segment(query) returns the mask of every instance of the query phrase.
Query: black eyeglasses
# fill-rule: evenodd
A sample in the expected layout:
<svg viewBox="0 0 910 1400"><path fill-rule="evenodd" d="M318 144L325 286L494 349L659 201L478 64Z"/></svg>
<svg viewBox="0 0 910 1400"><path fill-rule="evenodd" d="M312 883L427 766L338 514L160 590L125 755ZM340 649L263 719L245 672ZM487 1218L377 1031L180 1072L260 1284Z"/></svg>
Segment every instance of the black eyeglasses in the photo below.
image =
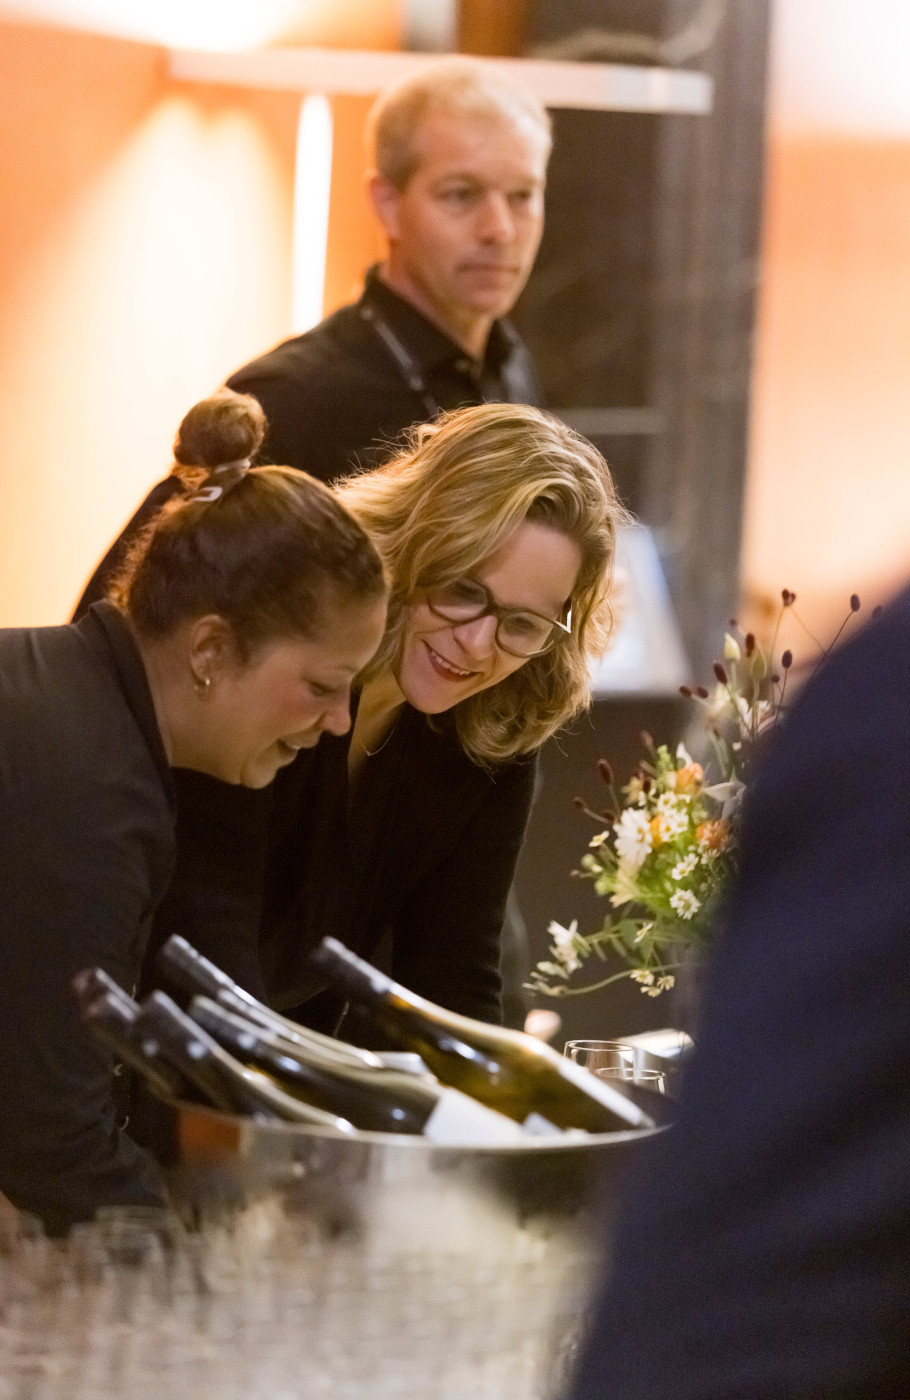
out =
<svg viewBox="0 0 910 1400"><path fill-rule="evenodd" d="M571 634L571 608L567 614L565 622L550 618L532 610L498 605L485 585L473 579L461 579L451 583L432 586L426 590L426 602L431 611L442 619L458 625L489 615L496 618L495 640L500 649L514 656L528 658L548 650L560 636Z"/></svg>

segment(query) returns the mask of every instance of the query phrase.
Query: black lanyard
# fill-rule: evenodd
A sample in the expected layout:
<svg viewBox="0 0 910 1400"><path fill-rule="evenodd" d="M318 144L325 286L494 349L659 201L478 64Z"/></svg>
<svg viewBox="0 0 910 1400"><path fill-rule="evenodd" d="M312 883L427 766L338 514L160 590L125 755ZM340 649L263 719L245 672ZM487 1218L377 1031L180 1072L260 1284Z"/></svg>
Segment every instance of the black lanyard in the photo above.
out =
<svg viewBox="0 0 910 1400"><path fill-rule="evenodd" d="M435 419L442 411L441 406L433 395L419 366L408 350L391 328L369 304L360 303L358 307L359 314L364 322L370 325L389 354L409 389L421 397L429 419Z"/></svg>
<svg viewBox="0 0 910 1400"><path fill-rule="evenodd" d="M442 407L431 391L420 367L407 348L388 324L370 304L361 301L357 308L361 319L372 328L389 355L407 387L422 398L428 421L435 419L442 411ZM504 393L502 401L516 403L528 402L528 384L522 376L521 367L514 356L503 364L500 373Z"/></svg>

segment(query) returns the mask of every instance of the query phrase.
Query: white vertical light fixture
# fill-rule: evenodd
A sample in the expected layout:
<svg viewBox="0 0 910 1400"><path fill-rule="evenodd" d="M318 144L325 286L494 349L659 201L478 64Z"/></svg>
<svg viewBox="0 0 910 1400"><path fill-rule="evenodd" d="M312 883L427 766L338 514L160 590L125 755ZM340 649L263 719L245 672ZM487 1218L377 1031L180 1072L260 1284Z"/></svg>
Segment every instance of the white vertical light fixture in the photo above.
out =
<svg viewBox="0 0 910 1400"><path fill-rule="evenodd" d="M333 132L331 107L328 98L321 94L311 93L304 98L300 110L297 135L294 197L292 322L294 333L302 333L322 320L325 276L332 163Z"/></svg>

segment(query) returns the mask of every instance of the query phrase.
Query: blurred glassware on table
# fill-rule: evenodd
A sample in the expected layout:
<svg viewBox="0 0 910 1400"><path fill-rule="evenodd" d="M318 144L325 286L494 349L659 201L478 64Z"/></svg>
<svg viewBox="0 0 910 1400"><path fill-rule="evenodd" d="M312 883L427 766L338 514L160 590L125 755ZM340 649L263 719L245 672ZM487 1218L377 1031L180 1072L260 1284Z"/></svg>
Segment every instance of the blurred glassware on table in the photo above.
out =
<svg viewBox="0 0 910 1400"><path fill-rule="evenodd" d="M573 1039L566 1042L563 1052L565 1056L594 1073L607 1069L614 1070L625 1068L632 1069L635 1061L635 1050L628 1042L611 1039Z"/></svg>
<svg viewBox="0 0 910 1400"><path fill-rule="evenodd" d="M666 1094L666 1076L663 1071L654 1069L636 1069L634 1063L617 1065L592 1071L598 1078L614 1081L622 1081L630 1083L657 1093Z"/></svg>
<svg viewBox="0 0 910 1400"><path fill-rule="evenodd" d="M566 1042L563 1053L604 1079L625 1079L646 1088L678 1098L684 1065L694 1049L694 1043L687 1033L676 1029L667 1028L630 1035L620 1040L571 1040Z"/></svg>

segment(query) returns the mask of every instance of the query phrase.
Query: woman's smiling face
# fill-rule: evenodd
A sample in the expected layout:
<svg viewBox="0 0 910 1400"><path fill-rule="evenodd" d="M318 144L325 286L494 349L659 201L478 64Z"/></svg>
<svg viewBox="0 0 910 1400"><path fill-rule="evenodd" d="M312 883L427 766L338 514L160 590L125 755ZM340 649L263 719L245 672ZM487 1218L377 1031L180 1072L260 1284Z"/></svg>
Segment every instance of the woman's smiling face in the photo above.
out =
<svg viewBox="0 0 910 1400"><path fill-rule="evenodd" d="M342 736L350 727L350 692L355 675L366 665L382 638L386 617L385 599L327 606L320 631L313 638L277 639L262 646L249 661L234 660L230 654L219 665L206 668L211 680L191 711L195 718L188 751L177 758L180 765L196 768L229 783L258 789L271 783L280 768L292 762L301 749L314 747L324 732Z"/></svg>
<svg viewBox="0 0 910 1400"><path fill-rule="evenodd" d="M442 619L431 610L423 593L419 591L410 602L396 678L404 697L418 712L437 714L498 683L527 663L526 659L502 650L496 643L497 618L488 614L460 624ZM566 535L543 524L525 521L492 556L471 575L486 587L498 606L529 610L553 619L561 618L576 581L582 559L578 544Z"/></svg>

